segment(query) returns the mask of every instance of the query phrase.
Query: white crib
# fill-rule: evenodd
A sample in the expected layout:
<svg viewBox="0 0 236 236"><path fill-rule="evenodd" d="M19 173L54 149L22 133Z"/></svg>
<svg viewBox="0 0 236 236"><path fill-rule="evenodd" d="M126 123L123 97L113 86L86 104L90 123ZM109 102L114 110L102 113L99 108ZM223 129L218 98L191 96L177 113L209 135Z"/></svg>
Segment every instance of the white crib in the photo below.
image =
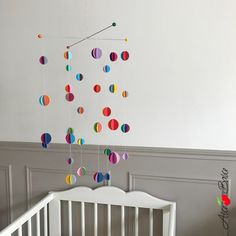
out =
<svg viewBox="0 0 236 236"><path fill-rule="evenodd" d="M10 236L14 233L14 235L22 236L22 225L27 224L27 236L34 236L32 232L32 217L36 216L36 236L44 235L45 236L61 236L61 201L67 201L68 205L68 236L72 236L72 202L80 202L81 206L81 230L81 235L86 236L85 227L85 203L93 204L93 218L89 224L93 225L94 236L98 236L98 205L101 204L106 205L107 215L106 230L107 228L107 236L111 236L111 206L120 206L121 225L120 223L121 236L129 236L125 234L125 207L132 207L135 209L134 220L134 235L139 236L139 208L149 208L149 236L153 236L153 226L154 222L153 213L154 209L163 209L163 236L175 236L176 214L176 203L159 199L140 191L125 192L119 188L108 186L104 186L93 190L87 187L76 187L69 190L58 192L50 192L48 195L15 221L0 232L0 236ZM43 230L41 223L43 218Z"/></svg>

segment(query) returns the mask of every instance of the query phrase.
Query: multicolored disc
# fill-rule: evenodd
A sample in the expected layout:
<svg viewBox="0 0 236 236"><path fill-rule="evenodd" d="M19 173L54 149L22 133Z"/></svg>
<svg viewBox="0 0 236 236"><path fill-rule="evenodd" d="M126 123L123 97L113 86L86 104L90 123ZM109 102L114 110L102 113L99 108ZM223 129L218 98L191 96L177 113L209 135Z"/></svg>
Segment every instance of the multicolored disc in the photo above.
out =
<svg viewBox="0 0 236 236"><path fill-rule="evenodd" d="M67 60L71 60L72 58L72 53L70 51L66 51L64 54L64 58Z"/></svg>
<svg viewBox="0 0 236 236"><path fill-rule="evenodd" d="M71 158L68 158L67 162L70 166L71 165L74 163L74 159L70 157Z"/></svg>
<svg viewBox="0 0 236 236"><path fill-rule="evenodd" d="M104 108L103 109L103 115L107 117L111 115L111 108L107 107L106 107Z"/></svg>
<svg viewBox="0 0 236 236"><path fill-rule="evenodd" d="M104 155L105 155L109 156L111 153L112 152L111 149L107 148L105 149L104 150Z"/></svg>
<svg viewBox="0 0 236 236"><path fill-rule="evenodd" d="M70 65L66 65L66 71L68 71L68 72L72 70L72 66Z"/></svg>
<svg viewBox="0 0 236 236"><path fill-rule="evenodd" d="M122 158L123 160L127 160L129 157L129 155L126 151L124 154L123 152Z"/></svg>
<svg viewBox="0 0 236 236"><path fill-rule="evenodd" d="M110 55L110 60L112 61L116 61L118 57L116 53L115 52L111 52Z"/></svg>
<svg viewBox="0 0 236 236"><path fill-rule="evenodd" d="M65 91L69 93L73 92L72 91L72 86L68 84L65 86Z"/></svg>
<svg viewBox="0 0 236 236"><path fill-rule="evenodd" d="M78 176L82 176L86 175L87 171L88 170L84 167L80 167L77 171Z"/></svg>
<svg viewBox="0 0 236 236"><path fill-rule="evenodd" d="M80 107L78 107L77 111L79 114L83 114L84 113L84 109L81 105Z"/></svg>
<svg viewBox="0 0 236 236"><path fill-rule="evenodd" d="M72 93L67 93L65 97L68 102L70 102L74 100L74 94Z"/></svg>
<svg viewBox="0 0 236 236"><path fill-rule="evenodd" d="M44 144L49 144L50 143L52 138L50 134L48 133L43 133L41 136L41 142Z"/></svg>
<svg viewBox="0 0 236 236"><path fill-rule="evenodd" d="M67 134L73 134L74 133L74 129L70 127L67 129Z"/></svg>
<svg viewBox="0 0 236 236"><path fill-rule="evenodd" d="M93 176L94 181L98 183L102 182L104 178L102 173L100 172L96 172Z"/></svg>
<svg viewBox="0 0 236 236"><path fill-rule="evenodd" d="M68 144L73 144L75 142L75 138L74 134L72 134L70 133L66 135L65 139Z"/></svg>
<svg viewBox="0 0 236 236"><path fill-rule="evenodd" d="M70 174L66 176L66 182L68 185L72 185L76 183L77 179L75 175L71 174Z"/></svg>
<svg viewBox="0 0 236 236"><path fill-rule="evenodd" d="M112 152L109 156L109 160L111 164L115 164L119 163L120 159L120 155L116 152Z"/></svg>
<svg viewBox="0 0 236 236"><path fill-rule="evenodd" d="M121 54L121 59L125 61L129 59L129 55L128 51L123 51Z"/></svg>
<svg viewBox="0 0 236 236"><path fill-rule="evenodd" d="M49 104L51 100L51 98L47 95L42 95L41 97L40 95L39 101L40 105L45 106L49 105Z"/></svg>
<svg viewBox="0 0 236 236"><path fill-rule="evenodd" d="M107 173L104 175L104 179L108 181L112 178L111 177L109 173Z"/></svg>
<svg viewBox="0 0 236 236"><path fill-rule="evenodd" d="M102 131L102 124L100 122L96 122L94 125L94 130L97 134L98 133Z"/></svg>
<svg viewBox="0 0 236 236"><path fill-rule="evenodd" d="M127 96L128 98L128 92L126 91L122 91L122 97L126 98Z"/></svg>
<svg viewBox="0 0 236 236"><path fill-rule="evenodd" d="M44 65L48 63L48 61L47 57L43 56L42 55L39 59L39 62L43 65Z"/></svg>
<svg viewBox="0 0 236 236"><path fill-rule="evenodd" d="M83 75L80 73L79 72L76 76L76 78L78 81L82 81L83 79Z"/></svg>
<svg viewBox="0 0 236 236"><path fill-rule="evenodd" d="M93 50L92 48L91 54L93 58L97 59L101 58L102 54L102 50L99 48L94 48Z"/></svg>
<svg viewBox="0 0 236 236"><path fill-rule="evenodd" d="M84 145L85 143L85 142L84 138L79 138L77 141L78 145Z"/></svg>
<svg viewBox="0 0 236 236"><path fill-rule="evenodd" d="M93 89L94 89L94 92L99 93L101 90L101 86L97 84L96 84Z"/></svg>
<svg viewBox="0 0 236 236"><path fill-rule="evenodd" d="M106 73L110 72L110 66L109 65L105 65L103 68L103 71Z"/></svg>
<svg viewBox="0 0 236 236"><path fill-rule="evenodd" d="M127 124L122 124L121 129L122 132L125 133L129 132L130 128L131 127Z"/></svg>
<svg viewBox="0 0 236 236"><path fill-rule="evenodd" d="M117 130L119 126L119 122L115 119L111 119L108 123L108 127L112 130Z"/></svg>
<svg viewBox="0 0 236 236"><path fill-rule="evenodd" d="M118 86L115 84L111 84L109 87L109 91L112 93L116 93L118 90Z"/></svg>

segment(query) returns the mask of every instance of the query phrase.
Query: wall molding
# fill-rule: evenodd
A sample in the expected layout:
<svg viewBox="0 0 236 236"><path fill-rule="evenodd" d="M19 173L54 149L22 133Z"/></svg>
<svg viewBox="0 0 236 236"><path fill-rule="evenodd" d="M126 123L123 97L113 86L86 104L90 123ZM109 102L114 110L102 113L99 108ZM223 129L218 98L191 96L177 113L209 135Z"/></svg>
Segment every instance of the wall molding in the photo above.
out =
<svg viewBox="0 0 236 236"><path fill-rule="evenodd" d="M8 211L8 224L10 224L13 220L13 197L12 180L12 169L11 165L0 165L0 171L4 171L6 180L5 188L6 192L6 196Z"/></svg>
<svg viewBox="0 0 236 236"><path fill-rule="evenodd" d="M134 156L136 158L143 158L147 157L152 158L161 158L184 159L204 160L219 161L236 161L236 151L209 150L195 149L170 148L148 147L134 147L128 146L130 147L126 147L126 151L129 152L130 156ZM11 151L41 152L66 153L68 152L68 144L51 144L47 150L43 149L40 143L15 142L14 142L0 142L0 150ZM83 145L83 151L84 155L92 155L95 159L98 152L97 145ZM72 145L72 153L76 154L81 152L80 146L76 145ZM124 146L113 146L113 149L118 152L124 152ZM103 149L108 146L100 145L100 151L102 155Z"/></svg>

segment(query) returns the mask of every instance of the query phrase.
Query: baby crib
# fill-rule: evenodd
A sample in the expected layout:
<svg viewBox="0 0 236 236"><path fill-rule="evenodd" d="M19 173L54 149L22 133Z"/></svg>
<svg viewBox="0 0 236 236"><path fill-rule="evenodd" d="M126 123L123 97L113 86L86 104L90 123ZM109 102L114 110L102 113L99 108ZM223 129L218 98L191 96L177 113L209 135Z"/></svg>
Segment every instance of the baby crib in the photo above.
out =
<svg viewBox="0 0 236 236"><path fill-rule="evenodd" d="M80 235L84 236L86 235L85 228L85 213L86 215L85 204L92 204L93 208L93 218L88 222L93 228L93 235L98 236L98 205L101 204L105 205L107 215L106 230L106 236L112 236L111 225L111 206L118 206L120 209L120 228L121 236L128 236L125 232L126 223L125 218L125 208L130 207L134 208L134 235L139 236L139 208L149 208L148 220L149 236L153 236L153 226L154 222L153 211L156 209L161 209L163 213L163 224L162 228L163 236L175 236L176 214L176 203L159 199L152 196L144 192L138 191L125 192L117 187L103 186L93 190L87 187L76 187L69 190L57 192L51 192L33 207L0 232L0 236L23 235L23 225L27 225L26 236L35 236L32 232L32 218L36 217L36 236L61 236L61 225L62 221L61 212L61 204L63 201L67 201L68 221L68 231L66 235L72 236L72 210L73 212L72 203L75 202L80 202L80 218L81 222Z"/></svg>

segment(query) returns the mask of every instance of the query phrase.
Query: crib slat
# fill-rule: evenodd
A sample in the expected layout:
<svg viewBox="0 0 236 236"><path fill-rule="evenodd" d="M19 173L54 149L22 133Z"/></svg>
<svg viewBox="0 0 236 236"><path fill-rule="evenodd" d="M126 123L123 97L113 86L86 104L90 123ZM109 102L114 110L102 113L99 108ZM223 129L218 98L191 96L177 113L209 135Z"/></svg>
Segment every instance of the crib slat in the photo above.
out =
<svg viewBox="0 0 236 236"><path fill-rule="evenodd" d="M48 223L47 208L47 204L44 208L44 236L48 236Z"/></svg>
<svg viewBox="0 0 236 236"><path fill-rule="evenodd" d="M28 235L28 236L32 236L32 229L31 222L31 218L30 218L27 223Z"/></svg>
<svg viewBox="0 0 236 236"><path fill-rule="evenodd" d="M111 236L111 206L109 203L107 206L107 235L110 236Z"/></svg>
<svg viewBox="0 0 236 236"><path fill-rule="evenodd" d="M153 209L149 209L149 236L153 236Z"/></svg>
<svg viewBox="0 0 236 236"><path fill-rule="evenodd" d="M97 236L98 235L97 231L98 233L98 223L96 222L98 222L97 218L98 220L97 215L98 211L97 213L98 206L97 203L94 203L94 236Z"/></svg>
<svg viewBox="0 0 236 236"><path fill-rule="evenodd" d="M37 234L35 235L40 236L40 212L37 212L36 215L36 226L37 232L36 230Z"/></svg>
<svg viewBox="0 0 236 236"><path fill-rule="evenodd" d="M125 236L125 207L123 206L121 206L121 236Z"/></svg>
<svg viewBox="0 0 236 236"><path fill-rule="evenodd" d="M138 224L139 210L139 208L137 207L135 207L135 236L138 236L139 227Z"/></svg>
<svg viewBox="0 0 236 236"><path fill-rule="evenodd" d="M18 236L22 236L22 226L20 226L18 230Z"/></svg>
<svg viewBox="0 0 236 236"><path fill-rule="evenodd" d="M72 205L71 201L68 201L68 219L69 223L68 221L69 229L69 236L72 236Z"/></svg>
<svg viewBox="0 0 236 236"><path fill-rule="evenodd" d="M85 203L83 202L81 202L81 232L82 236L85 236Z"/></svg>

